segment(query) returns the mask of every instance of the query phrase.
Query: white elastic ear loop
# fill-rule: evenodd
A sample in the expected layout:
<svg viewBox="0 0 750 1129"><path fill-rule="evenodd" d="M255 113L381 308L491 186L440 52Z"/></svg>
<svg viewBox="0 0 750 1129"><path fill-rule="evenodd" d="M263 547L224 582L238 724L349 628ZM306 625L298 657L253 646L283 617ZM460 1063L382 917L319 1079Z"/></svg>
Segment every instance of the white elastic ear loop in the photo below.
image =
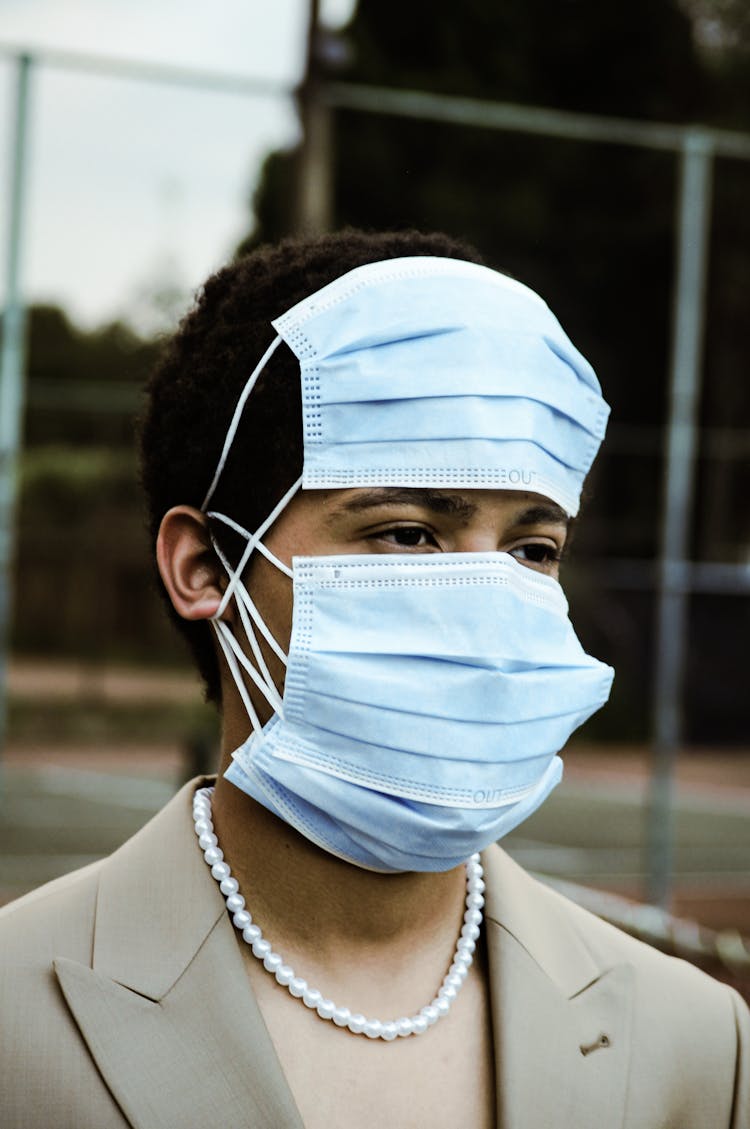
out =
<svg viewBox="0 0 750 1129"><path fill-rule="evenodd" d="M239 662L276 713L283 718L283 707L281 699L272 681L267 683L254 667L243 651L231 628L225 622L213 620L214 625L222 641L224 652L228 659L231 651L235 663L230 668L236 683L241 692L245 689L242 679L237 681L239 672L235 662ZM257 715L254 710L250 715L254 725L257 720Z"/></svg>
<svg viewBox="0 0 750 1129"><path fill-rule="evenodd" d="M264 353L248 379L238 401L228 430L220 457L210 486L200 508L204 513L215 490L223 470L237 430L247 400L251 392L269 359L283 339L278 335Z"/></svg>
<svg viewBox="0 0 750 1129"><path fill-rule="evenodd" d="M219 513L209 512L207 517L222 521L248 541L236 570L232 569L227 559L212 536L212 544L230 580L213 620L221 646L254 728L259 731L259 721L250 701L237 662L241 664L276 713L283 718L283 703L263 657L253 627L254 623L278 658L287 666L288 657L271 633L241 579L241 574L254 549L260 545L260 539L277 518L301 485L301 477L290 487L255 533L251 535L236 522ZM229 627L219 619L233 597L238 608L244 630L260 673L250 663ZM266 555L285 574L293 576L292 571L267 550Z"/></svg>
<svg viewBox="0 0 750 1129"><path fill-rule="evenodd" d="M269 692L280 702L275 685L260 650L248 613L273 651L284 665L288 665L288 656L277 642L268 628L244 585L239 581L235 595L235 602L239 610L245 632L248 638L255 658L267 683ZM228 576L232 576L231 566L218 545L212 537L212 544ZM218 610L213 619L217 622L220 614ZM265 695L271 703L276 708L268 693Z"/></svg>
<svg viewBox="0 0 750 1129"><path fill-rule="evenodd" d="M268 549L262 541L256 541L254 536L236 522L227 516L211 510L207 515L210 518L219 520L237 533L245 538L247 542L252 542L253 548L258 550L280 571L293 580L293 570L285 564Z"/></svg>
<svg viewBox="0 0 750 1129"><path fill-rule="evenodd" d="M249 535L240 526L235 526L236 530L249 539L235 571L230 577L230 583L225 591L220 605L216 614L221 615L229 602L251 555L260 540L300 488L302 483L301 475L287 491L253 535ZM222 520L226 520L222 514L211 511L206 516ZM282 566L282 571L286 571L286 566Z"/></svg>
<svg viewBox="0 0 750 1129"><path fill-rule="evenodd" d="M263 729L253 705L231 647L224 635L231 637L231 631L222 621L214 620L212 622L219 642L236 686L239 692L248 715L250 719L253 730L257 733Z"/></svg>

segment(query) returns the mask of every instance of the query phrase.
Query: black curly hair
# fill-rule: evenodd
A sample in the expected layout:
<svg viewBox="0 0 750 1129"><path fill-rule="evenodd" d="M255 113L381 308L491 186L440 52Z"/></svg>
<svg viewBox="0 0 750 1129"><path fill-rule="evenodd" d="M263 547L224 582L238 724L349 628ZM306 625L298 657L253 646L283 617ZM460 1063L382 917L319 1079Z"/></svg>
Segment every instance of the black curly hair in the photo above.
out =
<svg viewBox="0 0 750 1129"><path fill-rule="evenodd" d="M195 305L168 344L146 388L146 404L140 427L140 477L146 496L149 531L154 544L162 518L171 507L180 504L200 507L214 473L231 417L248 377L275 335L270 322L299 301L354 268L370 262L412 255L438 256L483 262L474 247L443 234L412 231L381 233L351 229L314 238L288 239L275 246L264 246L221 270L206 281ZM246 529L255 529L301 473L303 453L299 364L290 349L283 343L273 354L252 393L212 501L212 508L229 515ZM168 613L188 643L205 684L206 698L220 703L219 665L210 626L205 622L189 622L178 616L167 598ZM217 530L224 549L227 533Z"/></svg>

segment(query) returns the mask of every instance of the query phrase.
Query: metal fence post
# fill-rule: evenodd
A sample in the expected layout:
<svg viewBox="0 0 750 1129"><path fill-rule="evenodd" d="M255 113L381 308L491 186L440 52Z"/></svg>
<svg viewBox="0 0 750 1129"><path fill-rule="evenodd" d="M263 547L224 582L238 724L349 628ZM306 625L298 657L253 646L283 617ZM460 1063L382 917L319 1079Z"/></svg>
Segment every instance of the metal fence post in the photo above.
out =
<svg viewBox="0 0 750 1129"><path fill-rule="evenodd" d="M669 407L656 616L656 661L653 713L653 770L649 816L648 853L648 899L667 910L671 901L674 829L673 797L676 757L682 738L682 697L688 622L690 527L694 490L698 411L705 312L704 300L707 270L713 152L710 137L697 128L685 133L680 165L676 268Z"/></svg>
<svg viewBox="0 0 750 1129"><path fill-rule="evenodd" d="M2 342L0 348L0 754L4 746L7 727L7 672L11 610L11 591L15 517L18 488L18 458L23 416L26 338L26 318L21 286L21 251L28 141L28 106L32 58L22 53L17 58L17 71L10 189L7 216L8 227L4 310L2 320Z"/></svg>

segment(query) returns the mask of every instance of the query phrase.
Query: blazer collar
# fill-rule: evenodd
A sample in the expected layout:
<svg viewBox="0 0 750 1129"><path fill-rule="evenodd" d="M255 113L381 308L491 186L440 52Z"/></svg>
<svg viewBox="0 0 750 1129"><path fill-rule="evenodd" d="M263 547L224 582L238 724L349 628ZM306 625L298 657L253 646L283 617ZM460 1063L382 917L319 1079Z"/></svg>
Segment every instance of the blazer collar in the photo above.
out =
<svg viewBox="0 0 750 1129"><path fill-rule="evenodd" d="M195 843L190 805L196 788L212 781L202 779L185 786L162 811L108 859L102 869L97 902L93 957L93 970L156 1002L166 995L186 969L218 921L226 916L225 903Z"/></svg>
<svg viewBox="0 0 750 1129"><path fill-rule="evenodd" d="M575 923L581 912L521 871L499 848L490 848L483 856L487 883L486 932L496 1059L497 1124L504 1129L519 1129L547 1125L574 1126L578 1129L618 1129L624 1122L631 1037L632 969L627 964L604 966L591 953Z"/></svg>
<svg viewBox="0 0 750 1129"><path fill-rule="evenodd" d="M219 1109L226 1124L251 1125L256 1129L302 1129L300 1118L253 995L247 983L241 955L220 894L195 844L190 808L195 781L185 787L166 808L101 867L91 968L60 958L54 968L66 1000L102 1076L133 1129L168 1129L213 1123ZM584 942L566 902L530 878L496 847L483 854L487 885L486 928L496 1061L497 1125L505 1129L550 1125L619 1129L624 1111L630 1036L630 969L626 966L602 967Z"/></svg>
<svg viewBox="0 0 750 1129"><path fill-rule="evenodd" d="M133 1129L168 1129L214 1124L219 1109L222 1123L264 1129L302 1129L300 1118L250 986L224 902L195 844L190 808L196 783L191 781L157 817L102 865L95 921L92 969L62 958L54 962L55 972L68 1005L103 1078Z"/></svg>

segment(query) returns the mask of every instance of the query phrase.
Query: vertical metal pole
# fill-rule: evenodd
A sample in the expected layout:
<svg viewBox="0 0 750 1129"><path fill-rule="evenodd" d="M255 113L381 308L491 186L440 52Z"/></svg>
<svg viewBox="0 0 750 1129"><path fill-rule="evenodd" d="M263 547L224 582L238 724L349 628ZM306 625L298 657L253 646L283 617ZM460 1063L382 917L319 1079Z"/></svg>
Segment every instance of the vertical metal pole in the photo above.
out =
<svg viewBox="0 0 750 1129"><path fill-rule="evenodd" d="M4 746L7 728L7 673L11 612L11 592L15 518L18 484L18 462L23 416L25 372L26 320L21 284L21 251L28 141L28 112L30 79L32 60L27 54L17 57L17 74L10 190L7 217L8 226L5 289L5 305L2 318L2 342L0 348L0 754Z"/></svg>
<svg viewBox="0 0 750 1129"><path fill-rule="evenodd" d="M670 390L657 606L655 692L653 711L653 768L648 837L648 901L669 910L672 890L674 823L673 798L675 761L682 738L682 696L688 621L690 527L694 489L698 406L700 388L711 199L712 151L710 139L700 129L686 132L680 167L680 188Z"/></svg>
<svg viewBox="0 0 750 1129"><path fill-rule="evenodd" d="M297 95L303 133L296 170L294 231L302 235L316 235L329 230L332 222L332 148L331 108L320 98L319 27L319 0L310 0L306 73Z"/></svg>

